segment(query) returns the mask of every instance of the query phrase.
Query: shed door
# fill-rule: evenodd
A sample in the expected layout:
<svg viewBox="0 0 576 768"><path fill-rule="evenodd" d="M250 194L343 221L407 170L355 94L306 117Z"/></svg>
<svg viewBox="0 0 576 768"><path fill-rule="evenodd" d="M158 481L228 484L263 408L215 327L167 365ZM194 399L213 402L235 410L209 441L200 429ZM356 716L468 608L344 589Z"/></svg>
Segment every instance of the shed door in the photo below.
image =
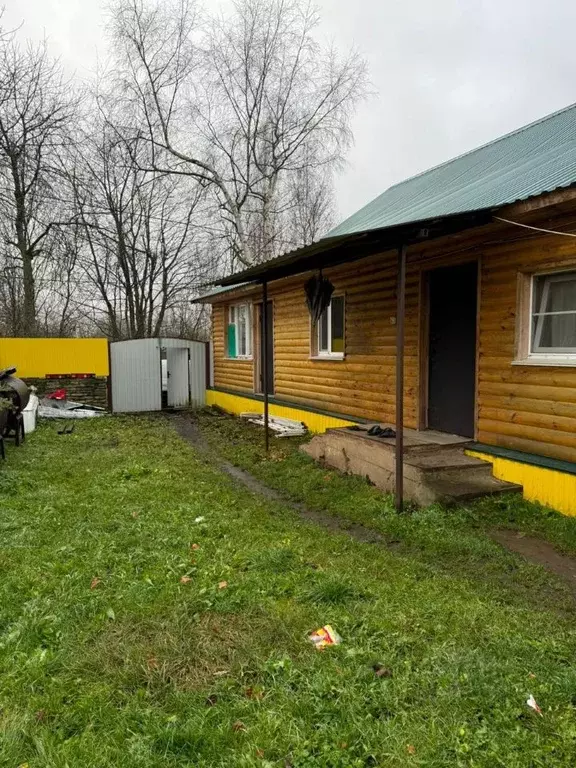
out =
<svg viewBox="0 0 576 768"><path fill-rule="evenodd" d="M160 350L158 340L154 339L142 339L110 343L111 373L112 407L114 412L121 413L155 411L161 409L161 379Z"/></svg>
<svg viewBox="0 0 576 768"><path fill-rule="evenodd" d="M478 264L473 263L432 270L429 275L429 381L428 427L434 429L470 438L474 438L476 362L477 292Z"/></svg>
<svg viewBox="0 0 576 768"><path fill-rule="evenodd" d="M188 405L190 400L189 361L189 353L188 348L174 348L168 347L166 351L167 369L167 403L169 407L182 407Z"/></svg>
<svg viewBox="0 0 576 768"><path fill-rule="evenodd" d="M189 350L190 360L189 364L190 386L190 400L192 406L201 407L206 404L206 369L207 345L200 342L195 342L190 345Z"/></svg>

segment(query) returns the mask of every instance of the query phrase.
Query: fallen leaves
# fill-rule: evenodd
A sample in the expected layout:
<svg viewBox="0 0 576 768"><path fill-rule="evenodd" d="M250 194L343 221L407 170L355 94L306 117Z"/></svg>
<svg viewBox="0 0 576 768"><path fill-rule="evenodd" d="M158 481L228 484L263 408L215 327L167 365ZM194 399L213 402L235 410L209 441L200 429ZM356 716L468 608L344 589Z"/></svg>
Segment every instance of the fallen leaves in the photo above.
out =
<svg viewBox="0 0 576 768"><path fill-rule="evenodd" d="M232 727L234 732L244 732L247 730L246 727L242 721L235 721Z"/></svg>
<svg viewBox="0 0 576 768"><path fill-rule="evenodd" d="M390 669L379 663L373 664L373 669L376 676L380 678L390 678L394 675Z"/></svg>
<svg viewBox="0 0 576 768"><path fill-rule="evenodd" d="M200 545L196 543L192 543L191 546L191 550L196 551L200 549Z"/></svg>
<svg viewBox="0 0 576 768"><path fill-rule="evenodd" d="M228 587L228 582L224 580L218 583L218 589L224 589Z"/></svg>
<svg viewBox="0 0 576 768"><path fill-rule="evenodd" d="M264 692L260 689L251 686L246 688L244 693L247 698L254 700L262 700L264 696Z"/></svg>
<svg viewBox="0 0 576 768"><path fill-rule="evenodd" d="M191 582L192 580L192 578L188 576L184 575L182 577L181 575L180 582L182 584L187 584Z"/></svg>
<svg viewBox="0 0 576 768"><path fill-rule="evenodd" d="M416 750L414 746L410 744L408 745L407 746L407 750L408 754L413 755L417 754L416 753Z"/></svg>
<svg viewBox="0 0 576 768"><path fill-rule="evenodd" d="M101 583L101 579L98 577L93 577L90 584L90 589L92 590L94 589Z"/></svg>
<svg viewBox="0 0 576 768"><path fill-rule="evenodd" d="M531 708L543 718L543 714L541 709L537 703L533 695L531 693L528 698L526 704Z"/></svg>

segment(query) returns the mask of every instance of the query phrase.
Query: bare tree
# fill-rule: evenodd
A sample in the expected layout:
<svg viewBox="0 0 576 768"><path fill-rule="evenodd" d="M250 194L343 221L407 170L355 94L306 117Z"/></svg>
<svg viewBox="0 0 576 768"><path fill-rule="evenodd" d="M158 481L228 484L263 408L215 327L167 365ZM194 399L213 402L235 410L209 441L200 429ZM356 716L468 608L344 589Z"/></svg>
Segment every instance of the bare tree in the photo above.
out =
<svg viewBox="0 0 576 768"><path fill-rule="evenodd" d="M209 279L212 272L211 261L200 252L200 239L193 221L203 196L199 186L186 195L183 186L187 181L143 171L140 166L148 164L148 147L137 139L130 147L123 138L121 127L100 116L100 127L96 127L92 116L91 135L87 134L82 142L82 156L78 158L72 184L75 191L77 218L81 232L80 264L88 291L84 291L84 309L94 320L100 330L113 339L154 337L160 335L168 316L172 320L178 306L191 297L194 286Z"/></svg>
<svg viewBox="0 0 576 768"><path fill-rule="evenodd" d="M229 243L233 264L250 265L274 255L281 247L278 219L286 204L286 186L297 173L321 171L338 163L350 142L350 117L355 105L365 92L365 63L354 51L341 58L333 49L320 46L314 35L319 19L317 9L306 0L237 0L230 16L213 19L200 28L192 0L177 0L169 5L152 0L117 0L112 11L111 30L124 88L150 144L153 169L189 177L215 192L222 233Z"/></svg>
<svg viewBox="0 0 576 768"><path fill-rule="evenodd" d="M334 193L331 175L329 171L323 174L316 169L305 166L292 176L288 188L288 200L284 240L286 248L294 248L317 241L331 229L335 221L335 212Z"/></svg>
<svg viewBox="0 0 576 768"><path fill-rule="evenodd" d="M26 335L35 335L38 331L36 278L42 257L54 252L61 217L66 218L60 186L61 174L61 154L67 145L68 131L76 106L70 84L65 81L59 64L48 56L46 44L19 46L12 35L0 44L0 225L4 242L4 275L13 281L10 290L14 306L11 320L14 331Z"/></svg>

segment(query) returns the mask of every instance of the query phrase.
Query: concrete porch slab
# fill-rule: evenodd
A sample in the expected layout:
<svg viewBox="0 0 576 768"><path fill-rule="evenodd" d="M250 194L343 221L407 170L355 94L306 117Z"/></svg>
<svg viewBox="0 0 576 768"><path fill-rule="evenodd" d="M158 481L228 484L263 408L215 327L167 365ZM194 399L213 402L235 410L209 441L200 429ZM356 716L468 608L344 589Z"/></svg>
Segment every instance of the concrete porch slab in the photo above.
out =
<svg viewBox="0 0 576 768"><path fill-rule="evenodd" d="M502 492L518 491L521 487L493 478L491 464L466 455L465 448L470 441L458 436L430 431L420 432L408 429L404 433L404 487L406 498L424 506L437 502L453 503L478 496ZM362 475L383 491L393 492L395 483L395 438L382 438L366 434L371 425L332 429L314 437L300 448L317 461L348 474Z"/></svg>

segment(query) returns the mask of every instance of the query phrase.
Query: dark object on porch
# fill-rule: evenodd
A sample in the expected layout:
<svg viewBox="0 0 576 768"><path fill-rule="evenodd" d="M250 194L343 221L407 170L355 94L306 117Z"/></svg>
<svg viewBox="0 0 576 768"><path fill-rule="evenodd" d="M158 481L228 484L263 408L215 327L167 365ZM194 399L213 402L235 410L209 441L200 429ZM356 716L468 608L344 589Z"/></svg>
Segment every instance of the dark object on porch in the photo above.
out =
<svg viewBox="0 0 576 768"><path fill-rule="evenodd" d="M13 437L17 446L25 440L24 422L22 412L28 403L30 396L30 392L28 386L20 379L12 375L16 372L16 368L12 367L0 371L0 395L5 401L4 405L9 406L4 408L6 415L6 421L2 433L3 438Z"/></svg>
<svg viewBox="0 0 576 768"><path fill-rule="evenodd" d="M334 291L334 286L328 279L323 277L320 270L319 275L314 275L306 282L305 289L307 304L313 323L317 324L330 303L331 298Z"/></svg>
<svg viewBox="0 0 576 768"><path fill-rule="evenodd" d="M395 430L389 427L382 428L380 425L376 424L368 429L367 434L371 436L382 438L395 438L396 434Z"/></svg>

